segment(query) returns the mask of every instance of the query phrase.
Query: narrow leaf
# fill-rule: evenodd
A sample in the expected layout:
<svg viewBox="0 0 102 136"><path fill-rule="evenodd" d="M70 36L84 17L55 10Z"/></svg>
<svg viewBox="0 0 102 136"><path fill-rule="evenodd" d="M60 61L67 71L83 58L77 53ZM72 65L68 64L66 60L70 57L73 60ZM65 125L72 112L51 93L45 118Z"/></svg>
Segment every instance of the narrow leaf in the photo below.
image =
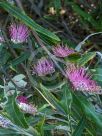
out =
<svg viewBox="0 0 102 136"><path fill-rule="evenodd" d="M85 116L83 116L79 122L72 136L82 136L82 133L85 126Z"/></svg>
<svg viewBox="0 0 102 136"><path fill-rule="evenodd" d="M96 113L94 107L91 103L92 102L90 102L83 96L82 95L78 96L74 93L73 94L73 100L76 105L78 105L79 108L81 108L82 112L86 115L87 119L91 120L92 122L93 120L93 123L97 124L95 125L102 129L102 116L99 115L101 114Z"/></svg>
<svg viewBox="0 0 102 136"><path fill-rule="evenodd" d="M27 128L28 127L27 123L23 114L20 110L16 104L14 96L10 96L9 98L8 96L8 102L5 107L5 109L12 121L19 126L24 127L22 128Z"/></svg>
<svg viewBox="0 0 102 136"><path fill-rule="evenodd" d="M65 109L66 113L69 114L72 102L72 97L70 89L66 83L62 88L63 96L61 103L62 104L64 109Z"/></svg>
<svg viewBox="0 0 102 136"><path fill-rule="evenodd" d="M65 114L65 112L59 101L47 88L41 84L41 89L43 94L48 101L52 104L53 104L56 109L63 114Z"/></svg>
<svg viewBox="0 0 102 136"><path fill-rule="evenodd" d="M30 54L29 52L24 52L26 53L21 54L19 57L15 59L10 62L10 66L14 67L15 66L16 66L24 61L29 58Z"/></svg>
<svg viewBox="0 0 102 136"><path fill-rule="evenodd" d="M93 27L98 28L98 25L94 18L89 14L81 9L77 4L73 3L72 4L72 9L85 20L90 23Z"/></svg>
<svg viewBox="0 0 102 136"><path fill-rule="evenodd" d="M96 56L96 52L87 52L89 53L85 53L78 61L78 63L80 66L84 66L85 64Z"/></svg>

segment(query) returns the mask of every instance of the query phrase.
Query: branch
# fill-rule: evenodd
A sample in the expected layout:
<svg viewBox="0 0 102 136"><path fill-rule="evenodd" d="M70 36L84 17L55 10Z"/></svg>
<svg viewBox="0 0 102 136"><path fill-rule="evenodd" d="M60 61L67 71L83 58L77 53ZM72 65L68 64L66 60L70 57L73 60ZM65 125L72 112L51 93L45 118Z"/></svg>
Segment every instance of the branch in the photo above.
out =
<svg viewBox="0 0 102 136"><path fill-rule="evenodd" d="M93 33L89 35L82 41L76 46L75 50L79 52L82 47L82 45L84 45L87 40L91 37L95 35L102 34L102 32L96 32L98 33Z"/></svg>

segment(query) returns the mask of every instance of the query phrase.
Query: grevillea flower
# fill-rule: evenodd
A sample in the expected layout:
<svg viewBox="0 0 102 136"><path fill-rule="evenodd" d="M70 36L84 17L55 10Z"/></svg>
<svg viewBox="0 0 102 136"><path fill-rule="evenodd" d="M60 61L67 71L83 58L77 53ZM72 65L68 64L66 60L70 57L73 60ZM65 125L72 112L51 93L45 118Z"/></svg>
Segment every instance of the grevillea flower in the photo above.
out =
<svg viewBox="0 0 102 136"><path fill-rule="evenodd" d="M13 25L12 23L9 29L11 40L12 42L18 44L16 43L21 43L26 42L29 35L29 31L28 27L27 27L23 24L18 24L14 23Z"/></svg>
<svg viewBox="0 0 102 136"><path fill-rule="evenodd" d="M1 115L0 116L0 126L4 128L7 128L13 124L10 120L6 118Z"/></svg>
<svg viewBox="0 0 102 136"><path fill-rule="evenodd" d="M60 57L66 57L71 54L73 54L75 51L73 49L66 47L58 45L59 46L54 47L52 50L55 56Z"/></svg>
<svg viewBox="0 0 102 136"><path fill-rule="evenodd" d="M35 115L36 111L37 113L37 108L33 105L28 103L28 101L26 97L22 96L18 96L17 98L17 102L19 107L23 112Z"/></svg>
<svg viewBox="0 0 102 136"><path fill-rule="evenodd" d="M35 71L38 75L39 76L43 76L53 73L55 70L54 65L52 61L44 57L40 58L42 59L39 59L35 67L34 68L34 73Z"/></svg>
<svg viewBox="0 0 102 136"><path fill-rule="evenodd" d="M86 71L84 67L78 67L80 68L73 66L75 65L70 65L66 70L66 74L68 78L72 84L75 90L82 91L84 91L92 93L101 94L102 92L102 91L101 87L97 85L97 83L93 80L91 79L90 74L89 76L87 72L86 74Z"/></svg>

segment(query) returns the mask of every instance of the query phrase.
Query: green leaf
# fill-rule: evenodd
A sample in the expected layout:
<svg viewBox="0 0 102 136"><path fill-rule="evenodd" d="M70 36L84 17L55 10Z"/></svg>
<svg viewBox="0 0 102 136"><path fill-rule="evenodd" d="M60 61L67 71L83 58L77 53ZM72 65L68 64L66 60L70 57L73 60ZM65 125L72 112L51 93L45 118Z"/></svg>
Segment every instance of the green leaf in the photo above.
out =
<svg viewBox="0 0 102 136"><path fill-rule="evenodd" d="M40 84L43 96L44 96L46 101L51 105L52 105L53 108L57 109L60 113L65 114L65 112L62 106L61 105L59 100L49 91L46 87L41 84Z"/></svg>
<svg viewBox="0 0 102 136"><path fill-rule="evenodd" d="M29 52L24 52L24 53L19 56L19 57L15 59L10 62L10 66L14 67L15 66L16 66L24 61L29 58L30 54Z"/></svg>
<svg viewBox="0 0 102 136"><path fill-rule="evenodd" d="M89 52L87 53L86 53L83 55L82 56L78 61L78 65L83 66L89 61L95 57L96 56L96 52Z"/></svg>
<svg viewBox="0 0 102 136"><path fill-rule="evenodd" d="M44 136L44 129L43 125L44 127L45 117L43 117L37 124L37 129L39 133L40 131L41 136Z"/></svg>
<svg viewBox="0 0 102 136"><path fill-rule="evenodd" d="M23 89L27 84L27 83L28 82L24 81L25 75L21 74L17 75L16 76L12 78L12 80L18 87ZM11 89L10 88L15 90L16 88L14 84L10 81L9 80L7 87L7 88Z"/></svg>
<svg viewBox="0 0 102 136"><path fill-rule="evenodd" d="M72 102L72 97L70 89L66 83L62 88L63 96L61 103L62 104L64 109L65 109L66 113L69 114Z"/></svg>
<svg viewBox="0 0 102 136"><path fill-rule="evenodd" d="M77 62L81 57L82 56L78 53L74 53L70 55L67 56L69 57L66 57L66 61L67 59L72 62Z"/></svg>
<svg viewBox="0 0 102 136"><path fill-rule="evenodd" d="M11 56L9 52L6 51L8 50L2 49L0 52L0 66L4 65L4 63L5 65L7 61L10 57Z"/></svg>
<svg viewBox="0 0 102 136"><path fill-rule="evenodd" d="M26 129L26 132L31 133L29 134L33 134L30 136L41 136L39 132L34 128L31 126L30 125L28 129Z"/></svg>
<svg viewBox="0 0 102 136"><path fill-rule="evenodd" d="M85 116L83 116L79 122L72 136L82 136L82 133L85 126Z"/></svg>
<svg viewBox="0 0 102 136"><path fill-rule="evenodd" d="M17 8L13 6L6 2L0 2L0 6L3 8L12 15L23 22L33 30L39 33L40 34L41 34L49 39L53 41L53 43L61 42L60 41L60 40L55 34L51 32L39 25L28 16L24 13L20 12L22 11Z"/></svg>
<svg viewBox="0 0 102 136"><path fill-rule="evenodd" d="M9 129L0 128L0 136L16 136L16 131Z"/></svg>
<svg viewBox="0 0 102 136"><path fill-rule="evenodd" d="M96 68L93 73L93 76L94 80L99 81L101 81L102 83L102 68Z"/></svg>
<svg viewBox="0 0 102 136"><path fill-rule="evenodd" d="M24 50L26 48L25 45L23 47L22 43L14 44L15 43L10 43L10 47L14 49L23 49Z"/></svg>
<svg viewBox="0 0 102 136"><path fill-rule="evenodd" d="M95 108L94 107L91 103L92 102L90 102L83 96L82 95L78 96L74 93L73 94L73 99L74 103L79 107L77 108L81 108L82 112L85 114L87 119L91 121L98 127L101 129L102 129L102 116L99 114L95 112Z"/></svg>
<svg viewBox="0 0 102 136"><path fill-rule="evenodd" d="M54 0L54 6L57 11L61 9L61 0Z"/></svg>
<svg viewBox="0 0 102 136"><path fill-rule="evenodd" d="M5 107L5 109L9 116L12 121L13 122L17 125L23 127L23 128L27 128L28 126L25 118L23 114L18 107L15 101L15 97L13 96L9 96L8 99L8 101Z"/></svg>
<svg viewBox="0 0 102 136"><path fill-rule="evenodd" d="M76 45L72 40L68 39L63 39L63 44L69 47L74 49L76 46Z"/></svg>

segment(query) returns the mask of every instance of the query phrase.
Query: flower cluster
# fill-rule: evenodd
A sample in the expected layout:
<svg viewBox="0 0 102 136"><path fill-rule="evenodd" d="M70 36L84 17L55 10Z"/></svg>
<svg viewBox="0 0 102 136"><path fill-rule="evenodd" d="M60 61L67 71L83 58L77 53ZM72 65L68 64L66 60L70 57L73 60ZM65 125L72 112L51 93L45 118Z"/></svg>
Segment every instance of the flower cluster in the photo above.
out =
<svg viewBox="0 0 102 136"><path fill-rule="evenodd" d="M73 49L66 47L58 45L59 46L54 47L52 50L55 56L60 57L66 57L71 54L73 54L75 51Z"/></svg>
<svg viewBox="0 0 102 136"><path fill-rule="evenodd" d="M52 61L44 57L40 58L42 59L39 59L37 63L34 67L34 73L35 71L38 75L39 76L43 76L53 73L55 70L54 65Z"/></svg>
<svg viewBox="0 0 102 136"><path fill-rule="evenodd" d="M74 65L70 65L66 70L66 74L68 79L69 79L73 86L75 90L82 91L84 91L92 93L101 94L102 92L102 91L101 87L97 85L97 83L93 80L92 80L90 76L86 71L84 67L75 67Z"/></svg>
<svg viewBox="0 0 102 136"><path fill-rule="evenodd" d="M93 80L91 78L86 71L84 67L77 67L73 65L70 65L66 70L66 75L68 79L69 79L72 84L74 88L75 89L81 91L93 92L97 93L101 93L101 87L97 85L97 83ZM11 40L12 42L17 43L21 43L26 42L30 32L28 28L23 24L19 23L20 24L12 23L9 29ZM38 60L36 64L34 64L33 71L33 73L35 73L39 76L45 76L51 74L55 72L55 67L52 61L49 59L45 57L42 57L42 58ZM57 45L57 46L52 48L53 53L55 56L63 58L68 56L76 52L72 49L66 46ZM36 112L36 108L31 105L28 104L27 99L23 97L19 97L18 99L19 103L19 107L23 109L23 110L29 112L27 113L31 113ZM2 42L4 41L3 37L0 36L0 42Z"/></svg>
<svg viewBox="0 0 102 136"><path fill-rule="evenodd" d="M10 25L9 29L11 40L12 42L16 44L19 43L21 43L26 42L29 35L29 31L28 27L27 27L23 24L19 24L13 23L15 24L11 24L11 27Z"/></svg>
<svg viewBox="0 0 102 136"><path fill-rule="evenodd" d="M7 128L12 125L12 122L8 119L4 117L1 115L0 116L0 126L4 128Z"/></svg>
<svg viewBox="0 0 102 136"><path fill-rule="evenodd" d="M28 101L26 97L22 96L18 96L17 98L17 102L19 107L23 112L35 115L36 111L37 113L37 108L33 105L28 103Z"/></svg>

